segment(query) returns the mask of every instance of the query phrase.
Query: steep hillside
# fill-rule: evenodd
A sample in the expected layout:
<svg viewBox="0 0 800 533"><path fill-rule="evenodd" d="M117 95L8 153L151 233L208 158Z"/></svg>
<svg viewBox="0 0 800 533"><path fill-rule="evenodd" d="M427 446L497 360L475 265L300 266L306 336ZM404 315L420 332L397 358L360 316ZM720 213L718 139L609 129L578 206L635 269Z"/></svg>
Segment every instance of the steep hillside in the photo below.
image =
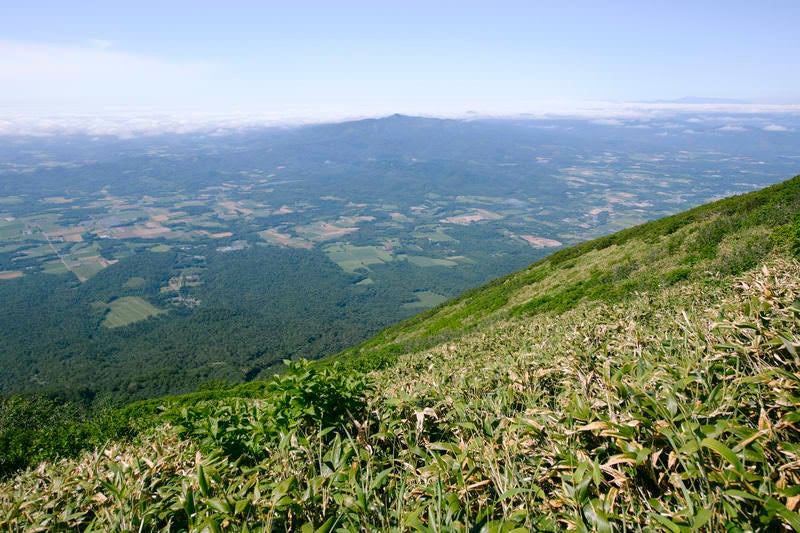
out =
<svg viewBox="0 0 800 533"><path fill-rule="evenodd" d="M0 484L0 529L193 530L384 530L455 531L599 530L731 531L800 529L800 429L800 266L794 258L800 249L800 181L799 177L762 191L728 199L568 249L393 328L326 365L290 364L288 373L269 382L137 405L118 415L131 420L146 416L149 429L76 458L42 464Z"/></svg>
<svg viewBox="0 0 800 533"><path fill-rule="evenodd" d="M656 291L689 280L711 280L743 272L754 267L774 250L783 246L793 238L791 223L800 209L800 179L796 178L750 194L728 198L559 251L521 271L498 279L445 304L385 330L366 343L341 355L346 359L354 358L356 367L381 367L394 361L396 355L436 344L487 326L498 320L515 317L525 318L544 312L562 312L581 302L620 302L635 292Z"/></svg>

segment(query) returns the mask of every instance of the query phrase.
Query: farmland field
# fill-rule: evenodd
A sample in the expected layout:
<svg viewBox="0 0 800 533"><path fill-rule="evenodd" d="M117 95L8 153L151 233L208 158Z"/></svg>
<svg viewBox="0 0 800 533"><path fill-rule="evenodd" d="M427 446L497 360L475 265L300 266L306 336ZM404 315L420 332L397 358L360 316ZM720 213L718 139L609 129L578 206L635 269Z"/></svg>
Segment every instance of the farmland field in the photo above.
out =
<svg viewBox="0 0 800 533"><path fill-rule="evenodd" d="M124 283L124 287L127 288L137 289L143 287L147 281L141 277L136 276L129 279Z"/></svg>
<svg viewBox="0 0 800 533"><path fill-rule="evenodd" d="M123 297L115 300L108 304L108 312L102 324L106 327L111 328L119 327L143 320L151 316L157 315L166 311L157 308L141 298L137 297Z"/></svg>
<svg viewBox="0 0 800 533"><path fill-rule="evenodd" d="M449 267L456 266L457 262L446 259L431 258L424 256L408 256L408 261L416 266L423 267L441 266L445 267Z"/></svg>
<svg viewBox="0 0 800 533"><path fill-rule="evenodd" d="M448 297L429 291L420 291L414 294L419 300L415 302L410 302L402 304L403 307L409 309L426 309L440 304L446 301Z"/></svg>
<svg viewBox="0 0 800 533"><path fill-rule="evenodd" d="M341 243L337 243L324 248L325 252L331 260L338 264L345 272L354 272L361 268L367 268L371 265L386 263L393 261L394 259L392 252L375 246L355 246Z"/></svg>
<svg viewBox="0 0 800 533"><path fill-rule="evenodd" d="M72 266L71 264L70 269L73 273L80 281L84 281L90 278L103 269L105 265L100 261L88 261Z"/></svg>
<svg viewBox="0 0 800 533"><path fill-rule="evenodd" d="M43 273L52 274L64 274L69 272L61 261L55 260L57 261L51 261L44 264L42 270Z"/></svg>

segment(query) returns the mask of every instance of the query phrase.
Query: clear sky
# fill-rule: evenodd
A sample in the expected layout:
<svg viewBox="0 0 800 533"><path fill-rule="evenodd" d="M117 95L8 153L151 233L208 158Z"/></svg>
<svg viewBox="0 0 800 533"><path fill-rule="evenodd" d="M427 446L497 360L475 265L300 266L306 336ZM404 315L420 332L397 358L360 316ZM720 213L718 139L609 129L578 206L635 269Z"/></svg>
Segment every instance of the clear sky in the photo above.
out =
<svg viewBox="0 0 800 533"><path fill-rule="evenodd" d="M380 1L244 1L2 0L0 7L0 114L92 113L154 111L267 113L277 116L351 116L394 113L455 114L471 111L486 113L522 113L565 102L666 100L689 96L724 98L763 103L800 103L800 0L714 1L609 0L605 1Z"/></svg>

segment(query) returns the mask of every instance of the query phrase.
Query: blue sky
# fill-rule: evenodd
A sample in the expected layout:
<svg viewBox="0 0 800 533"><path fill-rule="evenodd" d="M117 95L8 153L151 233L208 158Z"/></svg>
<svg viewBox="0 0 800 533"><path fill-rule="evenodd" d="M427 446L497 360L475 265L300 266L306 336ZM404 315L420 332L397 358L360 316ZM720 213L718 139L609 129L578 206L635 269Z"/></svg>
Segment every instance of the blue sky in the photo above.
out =
<svg viewBox="0 0 800 533"><path fill-rule="evenodd" d="M71 1L3 0L0 30L0 116L14 114L147 112L264 113L273 116L363 116L398 112L451 115L468 112L514 114L583 102L665 100L689 96L728 98L768 104L800 104L800 1L538 1L518 2L508 1L302 2L269 2Z"/></svg>

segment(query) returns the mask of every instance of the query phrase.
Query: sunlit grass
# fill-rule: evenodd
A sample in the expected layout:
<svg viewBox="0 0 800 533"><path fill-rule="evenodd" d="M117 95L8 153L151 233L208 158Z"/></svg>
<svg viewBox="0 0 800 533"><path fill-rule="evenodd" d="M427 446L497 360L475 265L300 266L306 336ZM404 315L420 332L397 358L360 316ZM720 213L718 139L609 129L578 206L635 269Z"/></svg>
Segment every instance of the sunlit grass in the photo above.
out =
<svg viewBox="0 0 800 533"><path fill-rule="evenodd" d="M372 389L344 382L335 369L312 373L301 368L279 379L262 400L212 401L194 406L136 446L110 446L77 460L42 466L2 485L0 525L9 528L72 528L200 530L204 528L299 529L305 525L322 530L461 530L660 529L664 531L789 528L799 526L798 401L800 390L799 330L800 264L775 259L751 273L724 283L692 282L654 293L643 293L616 305L580 305L571 311L503 321L487 329L419 353L402 356L394 367L371 375ZM343 418L325 418L332 409L312 411L325 397L343 407Z"/></svg>
<svg viewBox="0 0 800 533"><path fill-rule="evenodd" d="M327 366L295 363L268 384L248 384L256 394L219 393L164 400L159 424L128 443L112 443L79 458L44 464L0 483L0 530L279 531L785 531L800 530L800 265L793 257L800 247L800 221L795 212L780 214L781 224L771 229L761 220L741 227L733 214L701 217L684 225L661 221L655 230L584 245L582 253L570 250L388 331L338 363ZM360 362L377 370L358 372Z"/></svg>

